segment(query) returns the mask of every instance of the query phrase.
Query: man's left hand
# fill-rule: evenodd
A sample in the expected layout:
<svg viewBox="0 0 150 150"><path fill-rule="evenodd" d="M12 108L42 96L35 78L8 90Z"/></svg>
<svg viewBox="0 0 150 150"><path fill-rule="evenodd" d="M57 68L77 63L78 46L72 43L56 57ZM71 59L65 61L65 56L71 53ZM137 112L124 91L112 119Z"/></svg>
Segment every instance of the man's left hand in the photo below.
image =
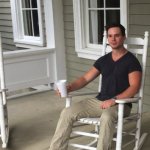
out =
<svg viewBox="0 0 150 150"><path fill-rule="evenodd" d="M100 107L101 109L105 109L110 107L116 104L114 100L112 99L108 99L110 100L106 100L101 103Z"/></svg>

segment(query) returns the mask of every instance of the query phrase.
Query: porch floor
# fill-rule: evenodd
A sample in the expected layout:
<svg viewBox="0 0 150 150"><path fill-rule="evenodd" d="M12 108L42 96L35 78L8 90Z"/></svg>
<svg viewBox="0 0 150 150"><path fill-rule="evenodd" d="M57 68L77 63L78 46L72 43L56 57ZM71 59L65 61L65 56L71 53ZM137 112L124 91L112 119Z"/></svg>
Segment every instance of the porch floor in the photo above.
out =
<svg viewBox="0 0 150 150"><path fill-rule="evenodd" d="M6 150L48 150L51 139L54 133L59 116L60 112L64 108L65 104L65 100L61 99L55 95L53 91L47 91L49 92L44 92L27 96L12 99L8 100L7 104L8 104L9 123L10 129L10 135L8 147ZM143 114L142 131L147 131L150 135L150 112L148 112ZM142 148L142 150L150 150L150 137L149 134ZM125 150L130 150L131 147L129 147ZM2 150L1 145L0 146L0 150ZM70 147L69 150L71 149Z"/></svg>

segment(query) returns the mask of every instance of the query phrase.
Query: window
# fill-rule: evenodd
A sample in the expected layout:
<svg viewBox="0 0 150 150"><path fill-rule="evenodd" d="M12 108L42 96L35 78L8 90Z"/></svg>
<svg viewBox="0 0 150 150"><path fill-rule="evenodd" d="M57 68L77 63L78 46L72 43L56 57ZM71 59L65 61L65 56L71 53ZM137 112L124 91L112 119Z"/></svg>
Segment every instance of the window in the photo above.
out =
<svg viewBox="0 0 150 150"><path fill-rule="evenodd" d="M114 23L118 22L122 24L126 27L127 27L127 6L126 8L127 3L126 0L75 0L73 1L74 11L75 32L75 48L78 55L80 57L92 59L96 59L101 55L102 43L104 29L104 25L105 26L110 23Z"/></svg>
<svg viewBox="0 0 150 150"><path fill-rule="evenodd" d="M38 14L37 1L35 0L34 1L32 0L33 1L27 0L22 0L22 4L21 9L22 18L24 33L25 36L30 36L34 38L34 37L38 37L40 36L39 31L39 25Z"/></svg>
<svg viewBox="0 0 150 150"><path fill-rule="evenodd" d="M14 37L14 41L17 43L28 44L32 45L43 46L43 37L41 13L41 5L40 0L11 0L12 16L13 23Z"/></svg>

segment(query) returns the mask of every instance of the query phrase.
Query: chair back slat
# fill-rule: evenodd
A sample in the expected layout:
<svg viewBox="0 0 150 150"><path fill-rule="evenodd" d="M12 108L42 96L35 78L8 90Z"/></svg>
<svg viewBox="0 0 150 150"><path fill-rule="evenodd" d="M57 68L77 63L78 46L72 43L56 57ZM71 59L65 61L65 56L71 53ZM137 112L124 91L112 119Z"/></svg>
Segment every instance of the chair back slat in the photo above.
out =
<svg viewBox="0 0 150 150"><path fill-rule="evenodd" d="M144 39L140 38L135 38L137 37L133 38L135 37L130 37L126 38L126 39L124 43L126 44L133 45L144 45Z"/></svg>

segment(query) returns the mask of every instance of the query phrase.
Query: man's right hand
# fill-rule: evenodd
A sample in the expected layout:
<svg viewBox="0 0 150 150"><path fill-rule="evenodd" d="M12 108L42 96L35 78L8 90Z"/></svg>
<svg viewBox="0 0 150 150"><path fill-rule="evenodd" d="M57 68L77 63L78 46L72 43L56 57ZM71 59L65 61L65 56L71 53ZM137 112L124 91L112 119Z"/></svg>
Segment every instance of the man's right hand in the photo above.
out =
<svg viewBox="0 0 150 150"><path fill-rule="evenodd" d="M61 93L59 92L58 87L55 91L56 95L61 97Z"/></svg>

